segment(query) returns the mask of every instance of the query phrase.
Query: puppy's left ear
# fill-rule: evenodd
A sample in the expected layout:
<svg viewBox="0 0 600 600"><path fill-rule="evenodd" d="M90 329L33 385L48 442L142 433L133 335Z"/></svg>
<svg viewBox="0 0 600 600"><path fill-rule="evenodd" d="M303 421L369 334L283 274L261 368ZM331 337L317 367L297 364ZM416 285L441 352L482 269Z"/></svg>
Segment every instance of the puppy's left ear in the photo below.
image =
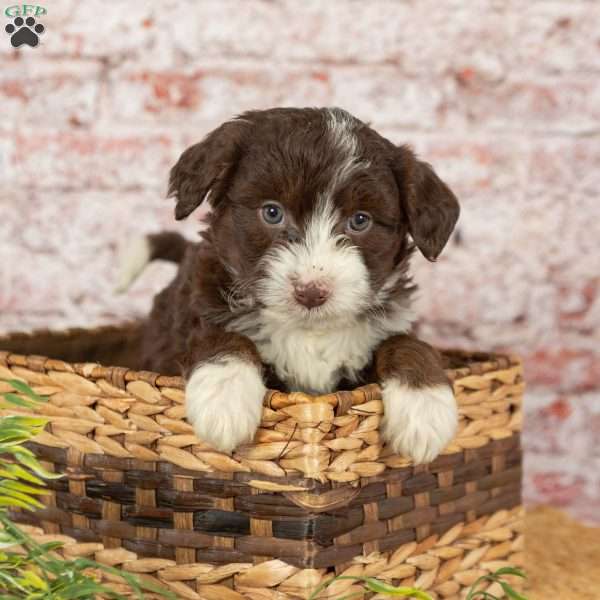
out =
<svg viewBox="0 0 600 600"><path fill-rule="evenodd" d="M409 231L417 247L428 260L435 261L445 246L452 232L460 214L459 203L452 191L437 175L429 164L418 160L410 148L404 146L397 148L392 167L398 186L404 211L408 220Z"/></svg>
<svg viewBox="0 0 600 600"><path fill-rule="evenodd" d="M176 198L175 216L177 220L183 219L193 212L205 199L210 191L210 205L216 205L223 195L232 176L241 154L242 139L248 124L245 120L235 119L223 124L211 132L200 142L186 149L171 170L168 191L168 197Z"/></svg>

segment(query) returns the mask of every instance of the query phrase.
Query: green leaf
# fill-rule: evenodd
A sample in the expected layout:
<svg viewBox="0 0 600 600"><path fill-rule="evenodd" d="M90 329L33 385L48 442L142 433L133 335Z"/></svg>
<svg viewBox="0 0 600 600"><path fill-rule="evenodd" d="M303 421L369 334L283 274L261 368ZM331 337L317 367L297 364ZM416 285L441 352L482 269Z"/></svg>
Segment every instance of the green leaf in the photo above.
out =
<svg viewBox="0 0 600 600"><path fill-rule="evenodd" d="M89 599L101 594L107 595L108 597L121 600L121 599L125 600L124 596L112 591L108 588L96 582L90 578L81 579L83 580L72 584L60 591L60 598L66 600L75 600L81 598Z"/></svg>
<svg viewBox="0 0 600 600"><path fill-rule="evenodd" d="M514 575L522 578L526 578L526 574L521 570L515 567L502 567L493 573L494 575L499 577L505 575Z"/></svg>
<svg viewBox="0 0 600 600"><path fill-rule="evenodd" d="M48 584L35 573L32 571L25 571L23 574L22 579L31 586L37 589L42 590L48 590Z"/></svg>
<svg viewBox="0 0 600 600"><path fill-rule="evenodd" d="M33 428L40 428L46 425L48 421L48 419L44 417L23 415L16 415L14 416L4 418L9 419L18 426L23 427L28 429Z"/></svg>
<svg viewBox="0 0 600 600"><path fill-rule="evenodd" d="M21 456L27 456L34 457L33 453L26 448L21 446L15 447L4 445L0 448L2 448L2 453L6 453L11 454L19 460Z"/></svg>
<svg viewBox="0 0 600 600"><path fill-rule="evenodd" d="M44 508L44 505L37 499L32 497L28 494L23 493L19 491L7 488L0 485L0 494L4 494L5 496L20 500L24 502L29 503L31 507Z"/></svg>
<svg viewBox="0 0 600 600"><path fill-rule="evenodd" d="M0 436L0 448L6 448L11 447L18 446L32 439L32 435L20 433L14 430L12 430L4 436L4 431Z"/></svg>
<svg viewBox="0 0 600 600"><path fill-rule="evenodd" d="M16 435L29 436L31 435L31 427L26 427L21 424L17 421L10 417L2 417L0 421L0 439L3 440L4 438L13 437Z"/></svg>
<svg viewBox="0 0 600 600"><path fill-rule="evenodd" d="M420 600L432 600L430 596L424 592L418 589L409 587L395 587L374 578L365 578L365 584L368 589L376 593L385 594L392 596L396 596L411 597Z"/></svg>
<svg viewBox="0 0 600 600"><path fill-rule="evenodd" d="M11 392L7 392L2 395L5 400L10 404L29 409L35 408L36 403L29 399L25 399Z"/></svg>
<svg viewBox="0 0 600 600"><path fill-rule="evenodd" d="M44 553L48 553L54 551L63 547L64 543L62 542L57 541L53 542L48 542L41 545L41 547Z"/></svg>
<svg viewBox="0 0 600 600"><path fill-rule="evenodd" d="M20 479L38 485L45 485L43 481L30 473L18 464L7 464L3 467L13 475L10 479Z"/></svg>
<svg viewBox="0 0 600 600"><path fill-rule="evenodd" d="M63 475L54 473L48 471L42 467L34 456L30 453L27 455L15 455L21 463L28 467L38 475L46 479L57 479L63 477Z"/></svg>
<svg viewBox="0 0 600 600"><path fill-rule="evenodd" d="M330 585L338 578L334 577L333 577L328 580L327 580L322 583L316 588L313 591L310 596L308 600L312 600L316 599L319 594Z"/></svg>
<svg viewBox="0 0 600 600"><path fill-rule="evenodd" d="M37 488L21 483L17 481L5 481L0 483L0 487L6 488L25 493L26 494L42 495L46 495L50 493L48 490L41 488Z"/></svg>
<svg viewBox="0 0 600 600"><path fill-rule="evenodd" d="M14 536L9 532L4 530L0 530L0 543L5 541L14 539Z"/></svg>
<svg viewBox="0 0 600 600"><path fill-rule="evenodd" d="M347 576L342 575L329 579L318 586L310 595L309 600L315 600L322 591L336 581L343 580L350 580L362 582L372 592L396 596L410 597L419 600L431 600L431 596L419 589L406 587L395 587L387 584L373 577Z"/></svg>
<svg viewBox="0 0 600 600"><path fill-rule="evenodd" d="M59 542L38 543L28 534L12 522L5 511L0 510L0 546L17 545L22 549L18 554L9 550L0 551L0 600L88 600L100 596L114 600L128 600L123 596L84 573L87 568L97 569L121 577L132 589L137 598L143 600L143 589L173 600L178 599L174 594L149 582L141 581L135 575L82 558L71 560L59 559L53 552L63 544ZM2 469L10 475L0 483L0 506L7 505L27 508L31 505L23 500L33 490L38 493L38 489L14 480L15 474L11 468L24 469L18 465L10 464ZM26 453L21 453L17 456L26 463L35 464L35 458ZM131 599L131 593L126 598Z"/></svg>
<svg viewBox="0 0 600 600"><path fill-rule="evenodd" d="M0 542L0 551L4 550L13 546L17 544L18 543L14 541L15 540L8 542ZM8 560L8 558L4 559L0 559L0 562L5 562L3 561ZM2 568L1 564L0 566L0 570ZM1 552L0 552L1 555L3 553Z"/></svg>
<svg viewBox="0 0 600 600"><path fill-rule="evenodd" d="M38 402L45 402L45 399L37 394L25 383L19 380L12 379L10 380L6 380L14 389L28 396L32 399Z"/></svg>
<svg viewBox="0 0 600 600"><path fill-rule="evenodd" d="M32 510L31 502L25 502L16 498L12 497L4 496L0 496L0 506L11 507L16 507L23 508L28 510Z"/></svg>
<svg viewBox="0 0 600 600"><path fill-rule="evenodd" d="M0 478L2 479L6 479L15 480L19 478L13 473L9 470L0 467Z"/></svg>
<svg viewBox="0 0 600 600"><path fill-rule="evenodd" d="M517 592L507 583L503 581L499 582L503 589L506 595L513 600L526 600L528 599Z"/></svg>
<svg viewBox="0 0 600 600"><path fill-rule="evenodd" d="M18 590L26 593L28 591L21 586L19 581L13 576L7 573L0 572L0 582L4 581L9 589ZM15 600L15 596L8 596L11 600Z"/></svg>

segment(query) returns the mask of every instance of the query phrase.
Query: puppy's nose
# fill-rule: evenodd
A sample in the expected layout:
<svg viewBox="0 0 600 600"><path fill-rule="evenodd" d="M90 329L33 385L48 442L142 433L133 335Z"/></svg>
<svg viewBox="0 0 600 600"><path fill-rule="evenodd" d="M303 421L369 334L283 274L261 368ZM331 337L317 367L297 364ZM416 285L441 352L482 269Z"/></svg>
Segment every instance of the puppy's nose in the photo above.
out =
<svg viewBox="0 0 600 600"><path fill-rule="evenodd" d="M294 287L294 295L296 300L304 306L310 309L323 305L327 300L330 295L330 291L327 287L313 283L307 284L296 284Z"/></svg>
<svg viewBox="0 0 600 600"><path fill-rule="evenodd" d="M301 235L299 231L298 230L294 228L289 228L291 229L286 230L285 235L286 238L289 243L297 243L301 241Z"/></svg>

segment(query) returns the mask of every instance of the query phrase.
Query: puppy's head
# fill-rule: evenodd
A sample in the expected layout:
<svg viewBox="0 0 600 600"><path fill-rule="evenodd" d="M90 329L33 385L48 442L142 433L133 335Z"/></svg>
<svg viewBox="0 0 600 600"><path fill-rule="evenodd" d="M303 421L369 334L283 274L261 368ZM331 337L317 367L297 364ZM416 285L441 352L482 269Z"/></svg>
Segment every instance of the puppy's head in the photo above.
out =
<svg viewBox="0 0 600 600"><path fill-rule="evenodd" d="M186 150L171 172L169 193L176 198L176 219L185 218L206 199L212 206L211 225L208 236L233 277L245 293L277 319L312 322L354 319L372 308L384 307L402 277L411 247L408 235L428 260L435 260L446 244L460 212L456 198L429 165L418 160L409 148L396 146L341 109L276 109L250 112L220 126L199 143Z"/></svg>

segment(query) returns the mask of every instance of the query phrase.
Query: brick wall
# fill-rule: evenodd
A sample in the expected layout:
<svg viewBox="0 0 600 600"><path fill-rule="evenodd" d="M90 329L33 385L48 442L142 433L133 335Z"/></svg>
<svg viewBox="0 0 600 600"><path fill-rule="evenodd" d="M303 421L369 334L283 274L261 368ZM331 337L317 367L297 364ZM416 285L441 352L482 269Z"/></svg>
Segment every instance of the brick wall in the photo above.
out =
<svg viewBox="0 0 600 600"><path fill-rule="evenodd" d="M510 348L524 354L530 383L525 440L527 454L526 498L566 506L582 518L600 521L600 269L600 84L600 7L592 0L481 1L392 0L264 1L255 0L147 1L54 0L47 2L46 31L38 48L12 49L4 32L0 45L0 330L45 326L91 325L143 314L151 297L173 274L167 265L153 265L125 298L112 295L116 249L121 241L140 233L173 226L170 202L163 200L167 170L181 151L219 122L245 109L284 105L339 105L358 115L397 142L410 142L456 190L464 207L459 229L444 257L435 266L418 259L415 265L421 288L420 311L426 318L425 337L439 344L483 348ZM196 222L182 226L192 235Z"/></svg>

